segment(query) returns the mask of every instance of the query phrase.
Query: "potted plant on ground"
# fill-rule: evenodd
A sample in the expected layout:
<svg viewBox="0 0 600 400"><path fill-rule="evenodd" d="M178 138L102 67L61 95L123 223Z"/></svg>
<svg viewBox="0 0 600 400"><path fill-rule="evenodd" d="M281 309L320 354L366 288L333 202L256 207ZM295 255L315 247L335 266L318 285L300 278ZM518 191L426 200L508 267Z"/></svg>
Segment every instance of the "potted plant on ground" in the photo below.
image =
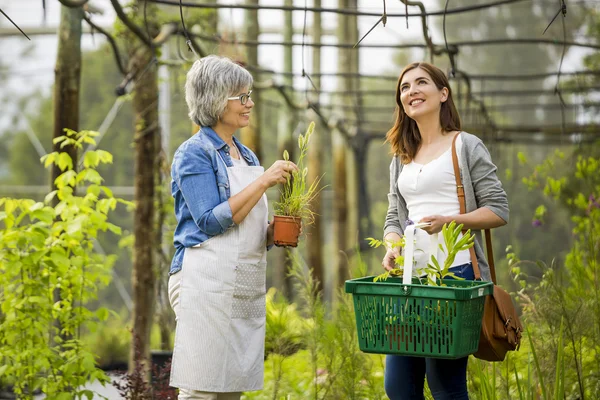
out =
<svg viewBox="0 0 600 400"><path fill-rule="evenodd" d="M277 246L285 246L296 247L298 243L298 238L300 233L303 220L310 225L314 220L314 213L310 207L311 203L318 194L321 188L319 188L320 178L309 184L307 181L308 172L308 168L304 166L304 160L307 154L309 143L315 127L315 123L311 121L304 135L301 134L298 139L299 152L299 156L296 164L298 168L282 187L280 200L274 203L274 244ZM289 161L289 154L286 149L283 154L284 160Z"/></svg>

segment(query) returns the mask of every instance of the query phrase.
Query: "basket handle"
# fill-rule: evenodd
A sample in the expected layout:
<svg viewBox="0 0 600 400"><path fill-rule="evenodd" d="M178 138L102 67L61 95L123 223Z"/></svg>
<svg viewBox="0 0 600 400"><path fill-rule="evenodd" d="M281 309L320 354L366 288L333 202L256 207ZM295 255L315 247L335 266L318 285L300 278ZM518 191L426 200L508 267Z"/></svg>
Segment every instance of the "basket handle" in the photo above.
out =
<svg viewBox="0 0 600 400"><path fill-rule="evenodd" d="M416 229L420 229L428 225L428 223L417 223L419 224L408 225L405 230L404 262L403 279L403 284L412 284L412 273L414 261L415 241L415 237ZM434 255L440 261L439 252L439 233L437 234L429 235L430 241L428 251L428 258L429 262ZM434 280L435 282L435 276L430 276Z"/></svg>

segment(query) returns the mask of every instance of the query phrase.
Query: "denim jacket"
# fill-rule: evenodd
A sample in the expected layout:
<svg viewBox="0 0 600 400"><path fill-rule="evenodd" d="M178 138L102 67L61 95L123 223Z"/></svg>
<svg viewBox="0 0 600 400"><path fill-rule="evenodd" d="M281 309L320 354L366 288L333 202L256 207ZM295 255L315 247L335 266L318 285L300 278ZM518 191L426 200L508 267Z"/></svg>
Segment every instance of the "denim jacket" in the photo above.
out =
<svg viewBox="0 0 600 400"><path fill-rule="evenodd" d="M181 144L175 153L172 164L171 173L172 180L171 187L177 223L174 234L174 245L176 249L169 273L173 274L181 270L185 248L194 246L216 235L222 234L233 225L232 211L228 202L230 195L229 181L226 168L234 166L230 154L230 148L217 134L211 127L201 127L200 131ZM234 137L234 142L249 166L259 166L259 161L251 150L244 146Z"/></svg>

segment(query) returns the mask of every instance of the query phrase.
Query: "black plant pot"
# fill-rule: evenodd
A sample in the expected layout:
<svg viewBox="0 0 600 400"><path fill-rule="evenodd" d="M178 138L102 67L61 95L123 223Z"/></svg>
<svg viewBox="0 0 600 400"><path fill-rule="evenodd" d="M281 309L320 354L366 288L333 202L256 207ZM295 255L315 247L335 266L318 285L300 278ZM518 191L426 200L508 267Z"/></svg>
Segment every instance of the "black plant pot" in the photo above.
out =
<svg viewBox="0 0 600 400"><path fill-rule="evenodd" d="M170 372L172 356L172 351L156 350L151 350L151 360L152 364L151 373L151 379L153 384L158 383L168 382L170 376Z"/></svg>

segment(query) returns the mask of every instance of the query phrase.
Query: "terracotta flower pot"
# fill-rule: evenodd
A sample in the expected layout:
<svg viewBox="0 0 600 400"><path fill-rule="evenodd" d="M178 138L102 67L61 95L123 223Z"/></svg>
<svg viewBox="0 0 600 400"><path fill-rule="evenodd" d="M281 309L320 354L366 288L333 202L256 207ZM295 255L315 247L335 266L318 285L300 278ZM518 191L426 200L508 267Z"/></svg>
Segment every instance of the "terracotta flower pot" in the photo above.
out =
<svg viewBox="0 0 600 400"><path fill-rule="evenodd" d="M274 244L277 246L282 246L297 247L299 234L301 229L301 218L295 217L275 215L274 218Z"/></svg>

